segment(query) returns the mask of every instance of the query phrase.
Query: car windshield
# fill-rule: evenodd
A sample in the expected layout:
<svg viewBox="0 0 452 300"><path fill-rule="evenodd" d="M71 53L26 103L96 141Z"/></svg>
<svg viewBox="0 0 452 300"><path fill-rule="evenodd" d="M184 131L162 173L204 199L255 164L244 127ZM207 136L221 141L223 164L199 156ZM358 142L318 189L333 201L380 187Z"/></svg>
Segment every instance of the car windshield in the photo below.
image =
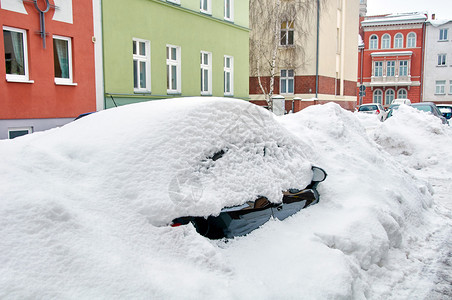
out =
<svg viewBox="0 0 452 300"><path fill-rule="evenodd" d="M360 106L358 111L372 111L377 110L377 106L375 105L367 105L365 106Z"/></svg>
<svg viewBox="0 0 452 300"><path fill-rule="evenodd" d="M421 111L430 112L432 112L432 107L428 105L417 105L413 106L413 107Z"/></svg>

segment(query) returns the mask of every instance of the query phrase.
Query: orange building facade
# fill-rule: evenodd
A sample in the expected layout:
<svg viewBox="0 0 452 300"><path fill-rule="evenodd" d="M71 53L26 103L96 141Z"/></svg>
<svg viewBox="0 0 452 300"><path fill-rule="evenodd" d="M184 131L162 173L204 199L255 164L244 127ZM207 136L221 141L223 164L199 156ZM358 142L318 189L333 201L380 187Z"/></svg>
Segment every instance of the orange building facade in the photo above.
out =
<svg viewBox="0 0 452 300"><path fill-rule="evenodd" d="M2 28L2 37L0 41L0 50L3 54L0 59L0 139L10 138L63 125L71 121L80 114L96 110L96 97L94 51L93 4L91 0L34 0L28 1L0 0L0 21Z"/></svg>
<svg viewBox="0 0 452 300"><path fill-rule="evenodd" d="M424 14L417 13L403 14L379 16L368 16L360 18L360 32L363 42L359 55L358 72L358 104L369 103L380 103L385 106L389 106L394 99L407 98L414 103L422 101L422 78L424 46L425 22L427 18Z"/></svg>

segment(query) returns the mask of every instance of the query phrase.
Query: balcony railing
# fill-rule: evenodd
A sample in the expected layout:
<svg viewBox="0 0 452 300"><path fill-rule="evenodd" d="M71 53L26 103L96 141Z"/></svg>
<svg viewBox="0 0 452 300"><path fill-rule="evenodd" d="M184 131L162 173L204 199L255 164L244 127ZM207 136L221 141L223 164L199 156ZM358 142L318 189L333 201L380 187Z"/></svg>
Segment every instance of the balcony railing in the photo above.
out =
<svg viewBox="0 0 452 300"><path fill-rule="evenodd" d="M410 86L414 84L411 80L411 75L407 75L409 76L372 76L370 85L373 86Z"/></svg>

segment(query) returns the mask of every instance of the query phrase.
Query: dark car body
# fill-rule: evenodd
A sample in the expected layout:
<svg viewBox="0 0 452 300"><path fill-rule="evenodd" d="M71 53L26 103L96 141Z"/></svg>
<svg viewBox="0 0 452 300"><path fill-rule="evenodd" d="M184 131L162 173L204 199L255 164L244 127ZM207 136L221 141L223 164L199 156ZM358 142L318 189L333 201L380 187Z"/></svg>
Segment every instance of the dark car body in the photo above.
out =
<svg viewBox="0 0 452 300"><path fill-rule="evenodd" d="M182 217L174 219L171 225L174 227L187 224L191 222L194 226L199 234L211 239L230 238L245 235L256 229L265 223L273 217L282 220L319 201L319 195L316 188L319 183L325 180L327 173L322 169L317 167L313 167L313 177L311 183L305 188L301 190L293 189L283 192L283 198L281 203L273 203L263 196L258 196L255 201L246 202L242 205L222 209L218 216L200 217Z"/></svg>
<svg viewBox="0 0 452 300"><path fill-rule="evenodd" d="M436 105L441 112L443 116L444 117L448 120L452 118L452 104L438 104Z"/></svg>

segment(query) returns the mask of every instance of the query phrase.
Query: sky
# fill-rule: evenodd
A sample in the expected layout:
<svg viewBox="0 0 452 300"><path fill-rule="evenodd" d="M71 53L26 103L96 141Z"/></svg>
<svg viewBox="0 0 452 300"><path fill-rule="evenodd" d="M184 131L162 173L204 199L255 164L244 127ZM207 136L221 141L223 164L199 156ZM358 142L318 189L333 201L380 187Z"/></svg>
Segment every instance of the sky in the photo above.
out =
<svg viewBox="0 0 452 300"><path fill-rule="evenodd" d="M367 0L367 15L373 15L387 13L398 13L405 12L424 11L428 12L430 18L432 14L436 14L436 19L452 19L452 1L448 0L431 0L427 1L423 0Z"/></svg>

